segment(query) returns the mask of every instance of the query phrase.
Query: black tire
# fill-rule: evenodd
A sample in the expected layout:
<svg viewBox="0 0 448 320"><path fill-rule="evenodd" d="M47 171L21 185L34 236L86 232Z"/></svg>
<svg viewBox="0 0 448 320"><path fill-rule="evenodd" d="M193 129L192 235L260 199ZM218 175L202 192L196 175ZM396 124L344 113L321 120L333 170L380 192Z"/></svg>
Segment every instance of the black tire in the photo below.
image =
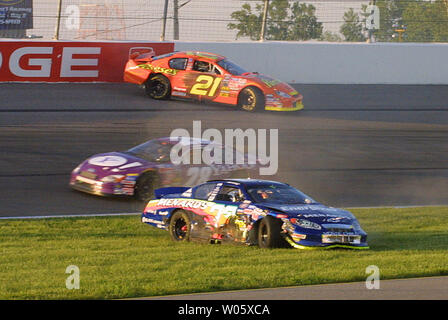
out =
<svg viewBox="0 0 448 320"><path fill-rule="evenodd" d="M154 191L157 187L159 182L159 178L156 172L146 172L139 177L136 183L134 191L135 197L139 200L143 201L147 201L154 197Z"/></svg>
<svg viewBox="0 0 448 320"><path fill-rule="evenodd" d="M263 111L265 107L265 99L264 95L258 88L252 87L245 87L240 93L238 99L238 105L242 110L252 112L256 112Z"/></svg>
<svg viewBox="0 0 448 320"><path fill-rule="evenodd" d="M281 231L282 221L278 219L271 216L267 216L261 220L258 229L258 244L260 248L277 248L285 246L285 241L281 235Z"/></svg>
<svg viewBox="0 0 448 320"><path fill-rule="evenodd" d="M169 227L169 232L172 240L177 241L190 241L191 225L191 220L189 216L186 212L182 210L177 210L173 215L170 220Z"/></svg>
<svg viewBox="0 0 448 320"><path fill-rule="evenodd" d="M171 95L171 86L170 82L168 78L161 74L156 74L148 79L145 84L145 90L148 96L152 98L157 100L168 99Z"/></svg>

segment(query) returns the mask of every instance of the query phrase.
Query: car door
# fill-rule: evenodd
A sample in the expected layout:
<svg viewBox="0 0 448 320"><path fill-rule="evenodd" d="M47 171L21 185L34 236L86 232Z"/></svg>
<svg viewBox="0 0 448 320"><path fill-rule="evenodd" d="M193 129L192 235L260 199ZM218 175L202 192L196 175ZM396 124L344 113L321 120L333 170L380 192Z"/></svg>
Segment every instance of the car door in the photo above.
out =
<svg viewBox="0 0 448 320"><path fill-rule="evenodd" d="M245 215L238 212L238 207L245 199L244 193L242 191L239 186L226 184L221 187L215 198L215 203L226 206L222 209L224 213L219 217L220 227L218 232L222 241L229 241L244 242L246 238L248 222Z"/></svg>
<svg viewBox="0 0 448 320"><path fill-rule="evenodd" d="M220 95L219 94L222 83L223 77L223 72L220 67L206 60L196 59L191 66L191 70L190 70L188 75L185 79L185 85L186 85L188 94L191 98L201 100L213 100Z"/></svg>
<svg viewBox="0 0 448 320"><path fill-rule="evenodd" d="M183 80L188 73L187 69L188 61L188 57L176 57L169 60L168 64L170 68L176 70L176 75L171 78L171 93L172 97L185 98L188 96L187 92L187 88Z"/></svg>

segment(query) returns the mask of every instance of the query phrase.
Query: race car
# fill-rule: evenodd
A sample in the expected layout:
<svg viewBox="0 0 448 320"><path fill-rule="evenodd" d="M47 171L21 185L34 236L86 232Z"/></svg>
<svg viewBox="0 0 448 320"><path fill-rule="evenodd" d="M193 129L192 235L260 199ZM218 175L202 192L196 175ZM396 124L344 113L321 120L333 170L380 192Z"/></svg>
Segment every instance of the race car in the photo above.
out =
<svg viewBox="0 0 448 320"><path fill-rule="evenodd" d="M221 180L212 180L194 187L180 187L160 188L155 191L156 198L148 202L141 217L142 222L158 228L167 230L174 241L187 241L194 240L213 243L228 243L254 245L264 248L283 247L287 246L300 249L324 249L335 248L368 249L367 236L354 216L349 211L329 207L317 202L297 189L287 184L274 181L251 179L225 179Z"/></svg>
<svg viewBox="0 0 448 320"><path fill-rule="evenodd" d="M202 101L210 101L238 106L245 111L259 111L263 110L278 111L293 111L303 109L302 95L286 83L255 72L249 72L223 56L211 53L186 51L184 52L175 52L153 57L147 53L139 55L135 53L130 58L126 65L124 73L124 81L144 86L147 94L153 99L167 99L171 97L196 99Z"/></svg>
<svg viewBox="0 0 448 320"><path fill-rule="evenodd" d="M165 137L147 141L124 152L112 152L93 155L81 163L72 171L69 185L76 190L96 195L106 196L111 195L132 196L145 201L153 197L156 188L182 184L193 186L212 178L231 177L248 177L256 174L257 161L249 161L249 155L240 152L228 146L220 145L208 140L182 137ZM196 150L201 152L207 147L226 152L235 157L240 156L242 164L213 163L209 164L194 164L190 159ZM186 151L183 155L188 160L183 163L172 163L170 155L172 148L179 145Z"/></svg>

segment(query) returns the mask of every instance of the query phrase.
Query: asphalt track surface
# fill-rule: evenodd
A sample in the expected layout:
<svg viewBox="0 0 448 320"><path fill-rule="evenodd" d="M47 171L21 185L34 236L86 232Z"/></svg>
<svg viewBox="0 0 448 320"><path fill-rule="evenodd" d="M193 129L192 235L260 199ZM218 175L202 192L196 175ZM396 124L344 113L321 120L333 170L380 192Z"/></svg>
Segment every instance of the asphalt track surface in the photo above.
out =
<svg viewBox="0 0 448 320"><path fill-rule="evenodd" d="M448 277L429 277L427 278L401 279L391 280L379 280L379 288L367 289L365 282L358 282L338 284L331 284L300 286L292 287L246 290L206 293L151 297L141 299L156 300L448 300Z"/></svg>
<svg viewBox="0 0 448 320"><path fill-rule="evenodd" d="M139 87L127 84L22 84L2 83L0 87L0 217L141 212L144 204L134 200L96 197L71 190L68 186L69 174L85 158L98 153L124 150L147 140L169 135L174 128L185 128L191 132L193 120L202 120L202 128L233 129L279 129L279 169L277 175L265 178L285 181L299 188L317 200L328 205L340 207L437 205L448 205L448 86L334 85L294 85L304 96L305 110L292 113L267 112L258 114L244 112L230 106L182 101L157 101L147 98Z"/></svg>
<svg viewBox="0 0 448 320"><path fill-rule="evenodd" d="M134 200L96 197L71 190L68 186L70 171L87 157L98 153L124 150L150 139L167 136L176 128L185 128L191 131L193 120L202 120L202 128L233 129L279 129L279 168L277 176L267 178L285 181L299 188L319 201L328 205L342 207L437 205L448 205L448 86L318 85L294 85L304 96L305 110L292 113L272 113L250 114L228 106L181 101L155 101L147 98L139 87L126 84L12 84L2 83L0 90L0 217L107 214L141 212L144 204ZM367 290L364 283L256 290L167 297L173 299L343 299L447 299L447 277L437 278L381 281L381 290Z"/></svg>

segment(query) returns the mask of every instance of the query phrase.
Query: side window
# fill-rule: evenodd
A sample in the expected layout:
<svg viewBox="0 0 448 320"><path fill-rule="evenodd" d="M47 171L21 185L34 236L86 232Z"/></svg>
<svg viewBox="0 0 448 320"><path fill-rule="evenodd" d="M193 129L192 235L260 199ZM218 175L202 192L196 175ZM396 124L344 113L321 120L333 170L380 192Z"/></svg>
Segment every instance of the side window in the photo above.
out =
<svg viewBox="0 0 448 320"><path fill-rule="evenodd" d="M197 187L194 194L194 198L202 200L208 200L208 199L213 192L217 187L217 183L207 183Z"/></svg>
<svg viewBox="0 0 448 320"><path fill-rule="evenodd" d="M196 71L203 72L207 73L212 72L214 66L208 62L199 60L196 60L193 65L193 70Z"/></svg>
<svg viewBox="0 0 448 320"><path fill-rule="evenodd" d="M169 63L170 68L178 70L185 70L186 68L187 62L187 58L174 58L170 60Z"/></svg>
<svg viewBox="0 0 448 320"><path fill-rule="evenodd" d="M224 186L219 192L216 197L215 200L219 201L240 202L245 201L244 196L241 192L239 188L230 186Z"/></svg>
<svg viewBox="0 0 448 320"><path fill-rule="evenodd" d="M154 160L158 162L170 162L170 154L172 146L173 145L159 145L161 146L157 149L157 153L155 154L155 158Z"/></svg>

